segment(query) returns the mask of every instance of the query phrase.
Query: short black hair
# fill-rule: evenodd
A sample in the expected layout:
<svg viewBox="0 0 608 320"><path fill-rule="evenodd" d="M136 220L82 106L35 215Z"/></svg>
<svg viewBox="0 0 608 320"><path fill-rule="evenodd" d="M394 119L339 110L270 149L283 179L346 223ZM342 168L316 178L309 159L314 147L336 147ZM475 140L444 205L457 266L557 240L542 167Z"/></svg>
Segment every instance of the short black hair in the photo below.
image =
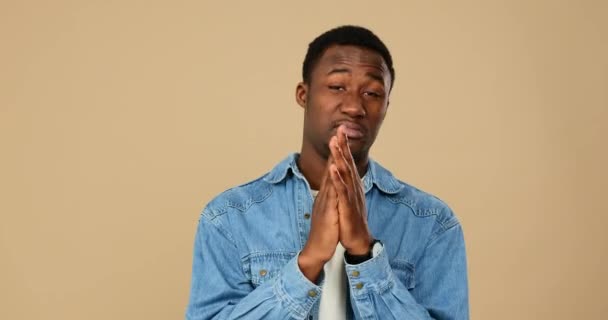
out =
<svg viewBox="0 0 608 320"><path fill-rule="evenodd" d="M310 84L312 70L327 48L333 45L351 45L365 48L376 52L381 55L389 70L391 77L391 89L395 79L395 72L393 68L393 63L391 55L385 44L371 31L363 27L351 25L345 25L327 31L316 38L309 44L302 68L302 76L304 83Z"/></svg>

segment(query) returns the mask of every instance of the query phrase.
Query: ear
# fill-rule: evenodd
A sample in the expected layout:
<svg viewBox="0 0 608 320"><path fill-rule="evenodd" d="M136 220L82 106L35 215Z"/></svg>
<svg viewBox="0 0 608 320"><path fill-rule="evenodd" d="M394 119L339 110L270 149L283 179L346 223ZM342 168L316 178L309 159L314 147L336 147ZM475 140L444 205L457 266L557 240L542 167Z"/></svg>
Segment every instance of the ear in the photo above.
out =
<svg viewBox="0 0 608 320"><path fill-rule="evenodd" d="M296 88L295 95L296 101L302 108L306 108L307 99L308 93L309 88L307 84L303 82L299 82Z"/></svg>

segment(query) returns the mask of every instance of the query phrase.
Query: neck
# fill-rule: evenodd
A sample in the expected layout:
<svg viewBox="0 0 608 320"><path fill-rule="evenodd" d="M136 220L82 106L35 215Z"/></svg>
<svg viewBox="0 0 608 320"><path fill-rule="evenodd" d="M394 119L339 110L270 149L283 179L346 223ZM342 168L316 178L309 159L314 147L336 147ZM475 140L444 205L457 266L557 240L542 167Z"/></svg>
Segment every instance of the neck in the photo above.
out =
<svg viewBox="0 0 608 320"><path fill-rule="evenodd" d="M297 164L300 171L304 176L313 190L319 190L324 175L325 175L327 166L328 156L316 151L313 147L305 143L303 143L300 155L297 160ZM363 177L367 171L368 161L369 163L367 152L365 155L353 156L359 176ZM330 152L327 149L327 154Z"/></svg>

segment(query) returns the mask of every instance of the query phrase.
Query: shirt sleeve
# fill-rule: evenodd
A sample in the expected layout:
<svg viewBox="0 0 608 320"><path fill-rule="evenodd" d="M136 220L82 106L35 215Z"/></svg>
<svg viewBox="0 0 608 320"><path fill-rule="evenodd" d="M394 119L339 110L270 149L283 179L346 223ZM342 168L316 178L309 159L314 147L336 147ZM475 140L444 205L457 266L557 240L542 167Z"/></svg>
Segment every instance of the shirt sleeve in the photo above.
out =
<svg viewBox="0 0 608 320"><path fill-rule="evenodd" d="M463 320L469 318L466 259L463 232L460 225L457 224L436 237L428 244L422 257L416 267L416 286L409 291L402 282L397 279L391 268L387 254L383 247L381 251L368 261L355 265L346 264L346 268L353 311L357 319L424 319Z"/></svg>
<svg viewBox="0 0 608 320"><path fill-rule="evenodd" d="M282 268L277 277L254 288L242 268L242 264L234 241L230 233L215 219L204 218L204 212L198 225L195 239L190 298L185 317L187 320L220 319L304 319L308 314L321 295L321 288L308 280L301 272L297 263L297 255Z"/></svg>

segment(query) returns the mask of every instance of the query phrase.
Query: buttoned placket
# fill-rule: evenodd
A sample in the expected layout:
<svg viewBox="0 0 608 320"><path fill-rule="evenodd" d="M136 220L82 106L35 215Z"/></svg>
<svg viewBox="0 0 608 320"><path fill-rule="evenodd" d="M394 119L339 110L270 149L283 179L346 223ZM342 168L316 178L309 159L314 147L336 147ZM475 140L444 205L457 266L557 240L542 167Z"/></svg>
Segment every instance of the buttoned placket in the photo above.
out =
<svg viewBox="0 0 608 320"><path fill-rule="evenodd" d="M300 247L299 250L303 249L308 239L311 225L312 215L313 199L310 187L306 179L294 168L294 176L290 178L290 183L296 184L293 187L296 192L296 201L295 208L296 216L295 218L297 222L299 243ZM318 312L318 303L316 303L311 310L308 319L316 319Z"/></svg>

